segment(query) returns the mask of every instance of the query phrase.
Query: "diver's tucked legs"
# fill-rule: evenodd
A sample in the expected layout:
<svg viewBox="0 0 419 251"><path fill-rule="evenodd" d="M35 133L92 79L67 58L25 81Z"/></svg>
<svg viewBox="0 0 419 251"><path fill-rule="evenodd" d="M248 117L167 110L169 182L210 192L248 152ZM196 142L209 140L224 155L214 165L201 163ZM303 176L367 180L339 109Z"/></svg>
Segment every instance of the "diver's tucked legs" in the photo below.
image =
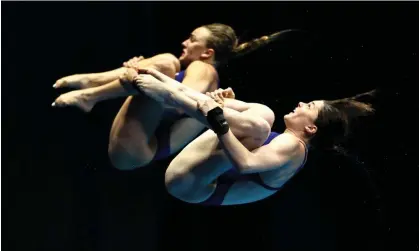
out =
<svg viewBox="0 0 419 251"><path fill-rule="evenodd" d="M73 91L62 95L55 100L55 106L65 106L69 105L76 106L85 111L90 111L96 102L110 98L121 96L128 96L115 118L112 127L109 138L108 153L111 161L117 169L124 170L130 170L147 164L153 159L157 146L155 134L156 129L160 122L163 111L163 106L151 98L141 93L135 92L136 96L129 96L134 90L122 85L120 80L127 82L131 81L133 76L137 75L136 71L130 68L124 68L124 74L117 76L117 79L108 84L87 89ZM173 78L180 68L180 64L177 58L170 54L162 54L152 58L139 61L137 67L142 68L151 67Z"/></svg>
<svg viewBox="0 0 419 251"><path fill-rule="evenodd" d="M164 109L163 105L152 98L142 93L127 98L113 121L112 127L109 138L108 155L115 168L122 170L131 170L149 164L153 159L158 148L157 141L155 134L157 128L160 123ZM174 78L177 71L179 71L180 65L173 63L166 64L165 61L160 64L155 62L151 66L168 76ZM145 60L139 62L139 67L150 67ZM178 59L173 56L173 61Z"/></svg>
<svg viewBox="0 0 419 251"><path fill-rule="evenodd" d="M67 92L61 95L51 104L56 107L75 106L86 112L90 112L91 110L97 102L120 97L125 97L136 94L138 92L131 85L133 79L137 74L136 70L129 68L120 68L124 70L114 72L121 72L117 79L107 84L91 88ZM177 58L169 54L162 54L157 56L139 61L137 65L140 68L149 67L161 72L171 74L168 76L175 77L171 72L176 72L181 68ZM125 85L121 84L125 82Z"/></svg>
<svg viewBox="0 0 419 251"><path fill-rule="evenodd" d="M216 184L214 182L217 178L232 167L231 162L221 147L217 136L212 130L208 130L184 148L170 164L166 172L165 179L167 189L169 193L181 200L191 203L198 203L204 201L214 192ZM236 111L224 113L232 131L242 144L251 151L262 145L270 133L270 127L262 117L266 115L260 113L259 107L254 106L255 109L251 108L244 112L240 113Z"/></svg>

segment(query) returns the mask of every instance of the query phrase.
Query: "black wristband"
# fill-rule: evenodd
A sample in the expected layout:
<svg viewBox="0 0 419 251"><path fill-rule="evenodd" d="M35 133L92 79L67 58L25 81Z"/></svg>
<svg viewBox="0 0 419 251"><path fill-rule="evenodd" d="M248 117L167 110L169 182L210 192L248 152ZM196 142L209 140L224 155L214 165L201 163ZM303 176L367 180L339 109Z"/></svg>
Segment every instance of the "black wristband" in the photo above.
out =
<svg viewBox="0 0 419 251"><path fill-rule="evenodd" d="M229 130L229 126L223 115L223 111L220 107L216 107L208 112L207 116L207 120L213 131L218 135L222 135L228 132Z"/></svg>

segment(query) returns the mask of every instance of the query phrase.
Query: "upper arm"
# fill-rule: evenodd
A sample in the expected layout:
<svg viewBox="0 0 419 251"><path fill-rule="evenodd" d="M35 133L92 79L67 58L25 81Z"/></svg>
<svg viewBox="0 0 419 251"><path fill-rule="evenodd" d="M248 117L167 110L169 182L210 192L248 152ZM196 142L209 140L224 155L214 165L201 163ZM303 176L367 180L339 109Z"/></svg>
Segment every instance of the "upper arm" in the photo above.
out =
<svg viewBox="0 0 419 251"><path fill-rule="evenodd" d="M257 173L261 172L268 171L279 168L293 160L298 153L299 148L299 144L297 140L286 137L280 135L273 140L267 145L262 146L252 151L248 158L246 166L242 172L245 173Z"/></svg>
<svg viewBox="0 0 419 251"><path fill-rule="evenodd" d="M214 67L206 63L199 61L193 61L188 67L185 72L185 76L182 82L185 85L201 93L206 93L204 92L210 91L214 83L218 81L218 75Z"/></svg>

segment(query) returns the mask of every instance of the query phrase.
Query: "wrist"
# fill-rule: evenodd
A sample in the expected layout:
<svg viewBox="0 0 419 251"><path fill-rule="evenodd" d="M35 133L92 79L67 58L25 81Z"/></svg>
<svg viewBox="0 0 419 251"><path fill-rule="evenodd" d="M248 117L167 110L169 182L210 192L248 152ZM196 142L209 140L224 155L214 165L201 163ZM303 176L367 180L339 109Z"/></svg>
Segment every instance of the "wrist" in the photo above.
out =
<svg viewBox="0 0 419 251"><path fill-rule="evenodd" d="M212 130L219 136L225 135L230 130L227 122L224 117L223 112L223 111L220 107L216 107L211 110L207 113L207 120Z"/></svg>

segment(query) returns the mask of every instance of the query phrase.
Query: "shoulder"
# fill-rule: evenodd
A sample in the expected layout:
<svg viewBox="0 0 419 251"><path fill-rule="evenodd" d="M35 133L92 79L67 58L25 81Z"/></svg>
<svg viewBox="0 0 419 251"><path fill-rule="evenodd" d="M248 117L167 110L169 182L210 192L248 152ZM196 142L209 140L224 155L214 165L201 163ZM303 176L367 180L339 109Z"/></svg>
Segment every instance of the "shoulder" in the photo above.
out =
<svg viewBox="0 0 419 251"><path fill-rule="evenodd" d="M208 77L218 77L218 74L214 66L210 64L200 61L201 60L196 60L189 64L185 71L185 74L191 74L198 73Z"/></svg>
<svg viewBox="0 0 419 251"><path fill-rule="evenodd" d="M276 137L268 144L271 149L278 154L284 155L289 155L290 157L298 155L300 148L300 142L297 138L292 135L290 135L287 133L282 133Z"/></svg>

